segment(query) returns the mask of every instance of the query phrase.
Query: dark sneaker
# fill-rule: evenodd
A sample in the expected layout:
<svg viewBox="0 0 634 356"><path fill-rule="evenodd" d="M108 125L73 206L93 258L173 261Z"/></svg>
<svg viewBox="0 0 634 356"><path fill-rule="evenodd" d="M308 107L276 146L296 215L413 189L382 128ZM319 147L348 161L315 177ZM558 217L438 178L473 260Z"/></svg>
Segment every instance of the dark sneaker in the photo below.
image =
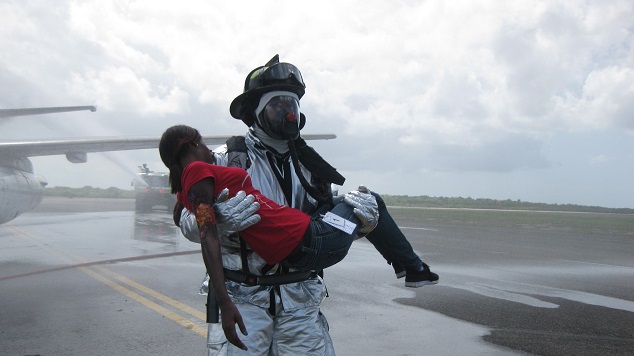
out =
<svg viewBox="0 0 634 356"><path fill-rule="evenodd" d="M393 268L397 279L399 279L405 277L407 273L404 268L400 265L396 263L391 263L391 264Z"/></svg>
<svg viewBox="0 0 634 356"><path fill-rule="evenodd" d="M406 273L405 286L415 288L421 287L425 285L432 285L438 283L439 276L435 273L432 272L427 264L423 263L423 271L409 272Z"/></svg>

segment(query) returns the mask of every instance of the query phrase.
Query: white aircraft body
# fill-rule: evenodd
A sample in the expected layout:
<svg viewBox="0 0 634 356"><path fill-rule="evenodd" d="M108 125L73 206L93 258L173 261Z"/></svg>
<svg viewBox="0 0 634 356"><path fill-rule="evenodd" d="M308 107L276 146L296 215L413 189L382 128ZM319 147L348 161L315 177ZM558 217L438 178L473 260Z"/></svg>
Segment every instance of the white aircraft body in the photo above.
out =
<svg viewBox="0 0 634 356"><path fill-rule="evenodd" d="M65 155L68 160L73 163L85 163L87 159L87 153L147 149L157 149L161 137L119 136L115 137L91 137L75 139L57 140L45 140L14 142L0 142L0 224L3 224L36 207L42 200L43 193L47 182L43 176L35 174L29 157L55 155ZM96 111L95 106L75 106L70 107L35 108L27 109L0 109L0 118L18 116L84 110ZM230 136L218 136L203 136L204 144L211 146L224 144ZM301 136L306 140L329 139L335 139L335 134L306 134Z"/></svg>

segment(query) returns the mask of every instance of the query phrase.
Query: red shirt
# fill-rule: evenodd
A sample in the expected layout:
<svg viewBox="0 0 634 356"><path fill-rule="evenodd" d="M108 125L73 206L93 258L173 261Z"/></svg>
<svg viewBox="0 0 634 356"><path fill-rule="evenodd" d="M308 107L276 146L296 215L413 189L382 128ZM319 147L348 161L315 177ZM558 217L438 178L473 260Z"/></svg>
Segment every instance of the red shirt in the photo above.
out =
<svg viewBox="0 0 634 356"><path fill-rule="evenodd" d="M214 200L223 188L229 188L229 196L234 196L239 190L243 190L248 194L252 194L260 205L260 209L256 212L261 216L262 221L238 233L251 248L269 264L276 264L285 259L301 240L310 222L310 216L296 209L285 206L281 206L263 195L252 186L251 178L244 169L232 167L219 166L200 161L196 161L189 164L184 168L181 181L183 188L178 200L190 211L194 211L188 192L191 186L203 179L210 177L214 179Z"/></svg>

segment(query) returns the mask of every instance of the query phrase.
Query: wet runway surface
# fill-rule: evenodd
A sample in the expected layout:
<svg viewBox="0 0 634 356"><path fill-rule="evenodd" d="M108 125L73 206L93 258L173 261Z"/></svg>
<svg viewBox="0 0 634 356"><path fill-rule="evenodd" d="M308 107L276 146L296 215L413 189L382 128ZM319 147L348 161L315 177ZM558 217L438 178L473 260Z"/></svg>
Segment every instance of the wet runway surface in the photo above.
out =
<svg viewBox="0 0 634 356"><path fill-rule="evenodd" d="M419 236L408 235L416 250L429 252L429 258L443 278L442 283L434 288L417 291L415 298L396 298L397 302L422 308L465 321L486 326L491 332L484 339L495 344L542 355L632 355L634 351L634 234L610 235L600 233L560 230L530 226L524 229L468 228L438 224ZM411 226L416 223L401 221L400 226Z"/></svg>
<svg viewBox="0 0 634 356"><path fill-rule="evenodd" d="M367 241L357 241L344 261L325 272L329 295L322 305L338 355L503 355L520 354L631 355L634 349L634 240L633 234L610 234L528 226L520 229L465 225L443 221L422 221L404 216L396 208L392 212L411 243L440 276L439 285L408 289ZM196 245L181 237L167 210L135 215L133 201L119 200L47 199L38 209L0 227L0 355L95 355L206 354L205 298L196 294L205 271Z"/></svg>

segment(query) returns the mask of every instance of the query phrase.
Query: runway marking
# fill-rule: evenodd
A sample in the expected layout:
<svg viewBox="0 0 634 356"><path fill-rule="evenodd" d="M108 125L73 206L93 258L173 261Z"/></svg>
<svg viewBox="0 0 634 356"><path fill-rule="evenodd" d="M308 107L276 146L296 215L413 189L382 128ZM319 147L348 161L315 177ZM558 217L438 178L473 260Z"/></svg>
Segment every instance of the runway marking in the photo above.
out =
<svg viewBox="0 0 634 356"><path fill-rule="evenodd" d="M0 281L17 278L33 275L69 269L102 264L110 264L120 262L125 262L158 258L194 254L201 253L197 250L192 251L185 251L150 255L138 256L122 258L88 262L71 264L65 266L61 266L19 274L6 276L0 278ZM68 262L74 262L73 260Z"/></svg>
<svg viewBox="0 0 634 356"><path fill-rule="evenodd" d="M476 283L472 282L460 283L443 283L445 287L465 290L488 297L519 303L533 307L544 308L558 308L560 305L539 299L541 297L559 298L564 300L618 310L622 310L630 312L634 312L634 302L627 300L598 294L552 287L536 284L520 282L502 281L494 281Z"/></svg>
<svg viewBox="0 0 634 356"><path fill-rule="evenodd" d="M581 338L586 339L591 339L604 341L608 341L631 342L631 338L624 337L597 335L585 333L581 334L578 334L570 332L555 332L551 330L540 330L528 329L500 328L495 328L491 331L501 331L511 333L520 333L538 336L551 337L555 336L560 337L577 339Z"/></svg>
<svg viewBox="0 0 634 356"><path fill-rule="evenodd" d="M207 337L207 328L194 323L190 320L166 308L115 282L103 276L87 267L81 267L80 269L94 278L109 286L125 296L135 300L143 305L168 318L190 330L191 330L204 337ZM161 300L166 301L168 298L171 302L167 304L175 303L182 304L163 295ZM93 267L93 268L106 270L102 267ZM156 295L161 293L155 292Z"/></svg>
<svg viewBox="0 0 634 356"><path fill-rule="evenodd" d="M440 231L437 229L428 228L412 227L405 227L399 226L400 229L418 230L433 231Z"/></svg>
<svg viewBox="0 0 634 356"><path fill-rule="evenodd" d="M178 301L168 297L154 290L132 280L124 276L120 275L101 266L97 266L94 268L98 269L116 279L130 286L170 305L203 321L207 320L206 319L206 314L198 310ZM205 331L205 337L206 335L206 329Z"/></svg>
<svg viewBox="0 0 634 356"><path fill-rule="evenodd" d="M77 268L95 279L107 285L122 294L138 302L152 310L189 329L206 338L207 336L207 325L203 326L168 309L122 285L98 273L106 274L115 279L129 286L147 294L177 309L189 314L205 323L206 321L206 314L184 304L130 279L88 260L70 253L57 247L44 243L38 238L16 227L10 227L17 235L34 243L46 247L54 251L60 260L73 265L58 269ZM78 265L76 261L82 261ZM27 273L23 275L28 275L31 273Z"/></svg>
<svg viewBox="0 0 634 356"><path fill-rule="evenodd" d="M601 263L574 260L566 259L554 259L557 260L568 262L572 262L582 264L587 264L597 266L612 267L628 269L634 269L634 267L625 266Z"/></svg>

